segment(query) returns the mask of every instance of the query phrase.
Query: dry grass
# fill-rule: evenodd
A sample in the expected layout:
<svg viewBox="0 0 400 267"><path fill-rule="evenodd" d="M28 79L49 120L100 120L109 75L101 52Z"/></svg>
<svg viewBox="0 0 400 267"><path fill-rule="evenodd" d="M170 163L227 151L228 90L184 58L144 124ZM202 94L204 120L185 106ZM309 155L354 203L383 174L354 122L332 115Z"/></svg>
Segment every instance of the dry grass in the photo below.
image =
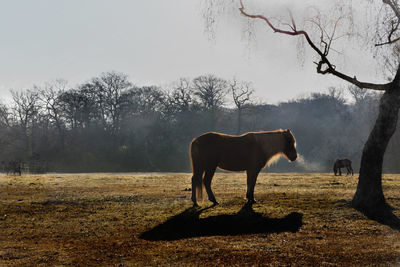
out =
<svg viewBox="0 0 400 267"><path fill-rule="evenodd" d="M277 266L292 265L360 266L375 265L391 266L400 265L400 232L366 218L348 205L356 186L357 177L335 177L330 174L263 174L259 177L255 194L258 201L252 208L243 209L245 190L244 174L218 173L214 179L213 186L217 199L222 205L204 210L190 210L190 174L61 174L10 176L0 175L0 266L82 265L156 266L161 265L220 266L267 265ZM384 191L389 203L395 208L395 212L399 217L400 201L400 175L384 175ZM203 202L204 208L211 203Z"/></svg>

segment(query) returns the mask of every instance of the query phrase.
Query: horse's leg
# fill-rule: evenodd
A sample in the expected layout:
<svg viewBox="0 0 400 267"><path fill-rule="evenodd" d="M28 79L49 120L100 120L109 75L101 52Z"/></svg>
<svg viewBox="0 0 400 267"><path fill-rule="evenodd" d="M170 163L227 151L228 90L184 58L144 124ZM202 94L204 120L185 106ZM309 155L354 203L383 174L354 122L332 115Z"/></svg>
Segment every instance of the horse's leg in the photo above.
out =
<svg viewBox="0 0 400 267"><path fill-rule="evenodd" d="M248 201L248 204L252 204L256 202L254 198L254 189L258 175L260 170L248 170L246 171L247 175L247 190L246 197Z"/></svg>
<svg viewBox="0 0 400 267"><path fill-rule="evenodd" d="M339 167L339 176L343 175L342 174L341 171L341 167Z"/></svg>
<svg viewBox="0 0 400 267"><path fill-rule="evenodd" d="M199 197L202 197L202 186L203 180L202 182L203 171L201 168L193 166L192 186L192 195L191 199L193 203L193 207L198 207L197 199L197 195L199 195Z"/></svg>
<svg viewBox="0 0 400 267"><path fill-rule="evenodd" d="M216 169L216 167L212 168L205 171L204 180L204 184L206 191L208 195L208 199L212 202L213 202L213 205L218 205L219 203L217 202L215 197L212 191L211 186L211 182Z"/></svg>
<svg viewBox="0 0 400 267"><path fill-rule="evenodd" d="M353 174L353 170L351 164L349 166L351 173L352 176Z"/></svg>

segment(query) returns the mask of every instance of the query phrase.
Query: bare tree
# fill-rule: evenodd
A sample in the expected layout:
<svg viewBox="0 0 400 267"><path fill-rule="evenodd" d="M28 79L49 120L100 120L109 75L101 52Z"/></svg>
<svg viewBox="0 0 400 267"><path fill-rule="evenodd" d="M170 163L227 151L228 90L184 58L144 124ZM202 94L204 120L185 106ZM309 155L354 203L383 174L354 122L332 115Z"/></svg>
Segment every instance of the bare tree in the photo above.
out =
<svg viewBox="0 0 400 267"><path fill-rule="evenodd" d="M142 87L135 87L129 90L123 94L123 101L125 105L125 115L139 115L144 116L151 115L158 112L162 111L164 107L164 102L165 96L163 91L159 87L155 86L146 86Z"/></svg>
<svg viewBox="0 0 400 267"><path fill-rule="evenodd" d="M64 146L64 123L63 119L61 105L62 107L62 102L60 97L62 96L66 89L67 83L65 80L57 80L51 83L47 83L41 88L37 88L38 93L39 92L38 96L41 103L39 104L45 109L45 113L49 121L54 124L60 136L61 146Z"/></svg>
<svg viewBox="0 0 400 267"><path fill-rule="evenodd" d="M373 98L381 96L382 92L380 91L372 91L370 90L368 91L353 85L349 85L347 89L351 96L355 102L356 105L361 104L362 104L370 98Z"/></svg>
<svg viewBox="0 0 400 267"><path fill-rule="evenodd" d="M172 114L173 113L179 113L188 111L193 101L191 91L191 85L190 80L183 78L181 78L173 89L171 93L169 94L167 103L170 105Z"/></svg>
<svg viewBox="0 0 400 267"><path fill-rule="evenodd" d="M17 122L21 128L24 135L26 145L26 149L28 156L32 156L33 152L32 136L37 120L38 120L39 110L40 109L38 92L31 90L19 91L15 91L11 90L13 101L13 105L12 109Z"/></svg>
<svg viewBox="0 0 400 267"><path fill-rule="evenodd" d="M395 132L400 104L400 67L399 63L400 31L400 8L398 0L367 1L360 1L357 6L351 1L336 1L337 5L327 13L323 14L321 9L313 7L316 15L306 19L304 24L300 26L289 10L286 20L268 15L263 15L269 11L258 12L253 10L257 9L257 5L246 6L248 1L239 0L239 13L249 20L259 20L265 23L266 27L277 33L291 37L300 36L318 58L315 62L317 73L324 75L333 75L360 88L381 91L385 92L381 98L378 117L365 145L362 154L358 186L352 201L352 206L369 216L384 221L389 224L400 226L399 220L390 212L390 208L385 200L382 188L382 168L384 155L390 139ZM373 83L359 80L355 75L350 75L340 70L332 61L331 52L337 51L334 47L340 37L355 38L360 39L362 33L354 34L353 11L353 3L357 11L370 5L374 18L370 18L376 25L376 30L364 31L365 40L373 40L374 44L370 46L380 58L388 73L392 73L392 77L388 83ZM311 25L308 29L306 24Z"/></svg>
<svg viewBox="0 0 400 267"><path fill-rule="evenodd" d="M251 103L251 96L254 92L254 90L249 82L240 82L235 79L237 78L234 78L229 84L230 90L232 93L233 100L237 109L238 114L237 129L237 134L241 134L242 117L242 113L244 109L247 105Z"/></svg>
<svg viewBox="0 0 400 267"><path fill-rule="evenodd" d="M345 101L344 92L343 94L343 89L339 89L334 87L330 87L328 88L328 92L329 96L333 99L335 99L339 102L344 103Z"/></svg>
<svg viewBox="0 0 400 267"><path fill-rule="evenodd" d="M200 104L205 111L209 112L210 118L210 127L213 131L216 127L217 117L217 110L223 105L225 101L225 97L228 93L227 82L223 79L217 77L213 75L205 75L194 78L192 84L193 93L199 100Z"/></svg>
<svg viewBox="0 0 400 267"><path fill-rule="evenodd" d="M118 132L120 128L121 112L123 104L123 98L120 96L132 86L131 82L128 80L128 76L124 74L115 72L105 72L107 73L102 73L99 77L93 78L90 84L93 86L96 92L99 108L104 126L114 135Z"/></svg>
<svg viewBox="0 0 400 267"><path fill-rule="evenodd" d="M85 128L89 125L92 120L94 107L95 106L94 99L91 99L83 90L71 89L67 91L62 93L61 93L59 97L62 115L65 121L65 126L69 129Z"/></svg>
<svg viewBox="0 0 400 267"><path fill-rule="evenodd" d="M355 103L359 103L363 101L367 96L368 95L368 91L362 89L358 87L353 85L354 86L348 86L348 91L352 97L354 99Z"/></svg>
<svg viewBox="0 0 400 267"><path fill-rule="evenodd" d="M194 79L192 84L194 93L194 95L198 97L203 107L208 110L215 110L220 107L225 103L224 98L227 93L227 82L224 80L213 75L204 75L198 77Z"/></svg>
<svg viewBox="0 0 400 267"><path fill-rule="evenodd" d="M10 112L7 106L4 104L0 102L0 127L4 128L5 127L9 127L10 125Z"/></svg>
<svg viewBox="0 0 400 267"><path fill-rule="evenodd" d="M11 139L7 134L12 125L13 120L12 122L11 112L8 106L1 102L0 103L0 147L1 145L3 151L1 152L8 152L6 148L8 144L9 147L11 143L10 140Z"/></svg>

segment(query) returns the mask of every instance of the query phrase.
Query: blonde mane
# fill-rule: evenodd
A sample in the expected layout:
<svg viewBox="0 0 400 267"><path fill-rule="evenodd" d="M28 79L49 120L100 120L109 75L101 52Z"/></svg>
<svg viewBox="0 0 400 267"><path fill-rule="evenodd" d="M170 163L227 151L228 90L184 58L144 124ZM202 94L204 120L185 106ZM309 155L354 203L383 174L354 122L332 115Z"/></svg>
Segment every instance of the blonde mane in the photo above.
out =
<svg viewBox="0 0 400 267"><path fill-rule="evenodd" d="M268 156L269 157L264 167L269 167L272 165L277 163L282 156L285 157L284 153L282 151L282 147L284 140L281 136L285 131L281 129L280 129L272 131L268 131L252 132L252 134L254 134L256 141L260 144L264 151Z"/></svg>
<svg viewBox="0 0 400 267"><path fill-rule="evenodd" d="M282 156L284 156L282 152L280 152L276 154L271 157L267 162L265 166L267 167L271 167L270 166L277 163Z"/></svg>

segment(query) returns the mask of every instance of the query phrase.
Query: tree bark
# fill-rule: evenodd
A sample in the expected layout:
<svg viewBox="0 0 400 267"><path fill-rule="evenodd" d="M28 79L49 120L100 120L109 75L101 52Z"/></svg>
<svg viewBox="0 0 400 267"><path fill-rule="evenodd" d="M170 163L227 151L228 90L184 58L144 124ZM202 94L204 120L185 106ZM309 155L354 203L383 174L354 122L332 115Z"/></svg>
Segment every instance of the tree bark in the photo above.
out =
<svg viewBox="0 0 400 267"><path fill-rule="evenodd" d="M400 87L398 75L396 77L387 91L383 95L380 101L379 112L377 119L365 145L362 154L358 186L352 201L352 206L357 209L372 217L380 217L389 207L384 198L382 187L382 169L385 151L390 140L396 129L400 104Z"/></svg>
<svg viewBox="0 0 400 267"><path fill-rule="evenodd" d="M240 135L241 134L241 130L242 116L242 109L240 108L238 108L238 122L237 131L237 135Z"/></svg>

